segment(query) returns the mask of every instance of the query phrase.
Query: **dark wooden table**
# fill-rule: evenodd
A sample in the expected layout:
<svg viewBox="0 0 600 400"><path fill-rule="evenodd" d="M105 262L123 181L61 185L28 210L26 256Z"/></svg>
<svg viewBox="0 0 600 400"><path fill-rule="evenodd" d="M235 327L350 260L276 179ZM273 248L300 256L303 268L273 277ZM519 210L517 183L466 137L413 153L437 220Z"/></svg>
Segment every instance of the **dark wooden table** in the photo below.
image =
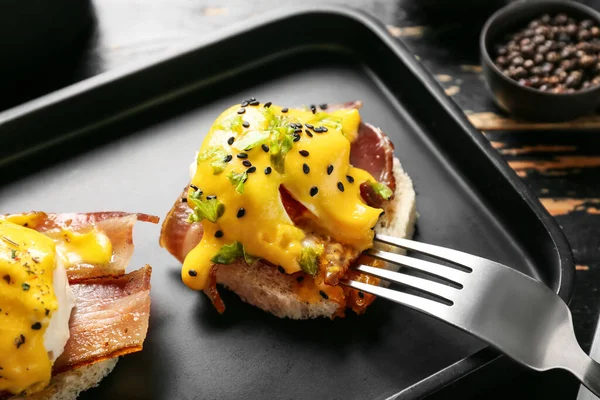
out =
<svg viewBox="0 0 600 400"><path fill-rule="evenodd" d="M600 304L597 293L600 289L600 136L598 119L592 119L591 128L529 125L503 119L499 110L492 102L482 80L478 57L478 36L484 21L493 10L492 1L483 1L489 8L460 8L461 0L456 0L452 9L425 10L422 0L303 0L304 4L330 3L356 6L374 15L387 25L391 34L406 43L439 82L505 158L556 219L566 234L572 247L577 265L575 292L571 304L577 336L585 351L589 351L594 335ZM235 0L94 0L93 5L96 22L83 32L72 48L64 50L62 60L48 63L48 72L18 82L18 90L2 93L0 107L6 108L91 76L159 55L190 43L215 30L273 8L300 3L294 0L267 0L263 1ZM516 382L508 382L492 390L484 398L538 398L575 399L579 386L576 381L563 373L535 374L531 373ZM600 10L600 0L584 2Z"/></svg>

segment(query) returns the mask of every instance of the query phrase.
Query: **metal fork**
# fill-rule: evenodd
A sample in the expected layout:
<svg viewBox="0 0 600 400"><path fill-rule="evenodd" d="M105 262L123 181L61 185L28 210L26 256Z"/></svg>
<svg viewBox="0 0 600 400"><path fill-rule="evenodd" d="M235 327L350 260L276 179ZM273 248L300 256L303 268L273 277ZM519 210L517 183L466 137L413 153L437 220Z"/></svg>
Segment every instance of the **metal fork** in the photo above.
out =
<svg viewBox="0 0 600 400"><path fill-rule="evenodd" d="M370 249L365 254L387 262L420 271L428 276L440 278L448 284L406 274L406 269L402 268L397 272L365 265L357 265L353 269L415 290L408 293L351 280L341 281L345 285L402 304L455 326L481 339L521 364L538 371L544 371L557 368L567 370L580 380L592 392L600 398L600 365L583 351L576 340L570 310L560 297L545 285L526 275L497 262L459 251L425 243L377 234L375 241L430 256L456 264L460 269L378 249ZM433 296L421 297L422 292Z"/></svg>

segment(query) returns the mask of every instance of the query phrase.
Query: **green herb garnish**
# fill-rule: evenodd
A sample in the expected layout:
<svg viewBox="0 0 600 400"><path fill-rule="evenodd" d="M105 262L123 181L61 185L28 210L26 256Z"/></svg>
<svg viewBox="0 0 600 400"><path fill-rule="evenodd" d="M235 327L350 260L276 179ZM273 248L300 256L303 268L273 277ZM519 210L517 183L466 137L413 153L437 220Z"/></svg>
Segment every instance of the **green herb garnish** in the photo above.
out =
<svg viewBox="0 0 600 400"><path fill-rule="evenodd" d="M246 263L248 266L252 266L254 263L260 259L260 257L258 257L248 254L245 250L245 248L243 248L244 259Z"/></svg>
<svg viewBox="0 0 600 400"><path fill-rule="evenodd" d="M269 132L261 131L249 131L240 139L234 143L233 147L239 150L246 151L250 150L255 147L267 142L270 136Z"/></svg>
<svg viewBox="0 0 600 400"><path fill-rule="evenodd" d="M194 207L192 212L188 218L188 222L200 222L205 219L214 223L223 215L225 208L221 202L215 198L207 199L202 199L202 192L198 190L188 196L188 203L192 203Z"/></svg>
<svg viewBox="0 0 600 400"><path fill-rule="evenodd" d="M231 118L228 122L228 129L235 132L239 133L242 131L243 125L243 120L241 116L237 115L235 117Z"/></svg>
<svg viewBox="0 0 600 400"><path fill-rule="evenodd" d="M285 167L285 158L286 154L290 151L293 146L293 140L294 138L291 134L279 132L275 132L271 137L270 146L270 160L273 167L276 171L280 173L284 173Z"/></svg>
<svg viewBox="0 0 600 400"><path fill-rule="evenodd" d="M23 283L22 286L23 291L29 291L30 289L30 285L26 283Z"/></svg>
<svg viewBox="0 0 600 400"><path fill-rule="evenodd" d="M323 245L315 245L313 246L309 246L303 247L300 258L299 263L301 268L304 272L313 276L317 275L319 263L319 258L322 253L324 249Z"/></svg>
<svg viewBox="0 0 600 400"><path fill-rule="evenodd" d="M232 171L228 176L228 178L233 186L235 187L237 192L241 194L243 193L244 189L244 184L248 178L248 173L245 171L241 173L237 173Z"/></svg>
<svg viewBox="0 0 600 400"><path fill-rule="evenodd" d="M386 200L389 200L393 194L392 190L387 186L386 185L379 182L370 182L370 184L374 191L381 197Z"/></svg>
<svg viewBox="0 0 600 400"><path fill-rule="evenodd" d="M213 263L220 264L229 264L233 263L237 259L243 257L246 263L250 266L259 259L259 257L255 257L248 254L245 250L243 245L240 242L236 241L231 244L227 245L223 245L211 260Z"/></svg>
<svg viewBox="0 0 600 400"><path fill-rule="evenodd" d="M11 259L16 259L16 251L15 249L11 249Z"/></svg>
<svg viewBox="0 0 600 400"><path fill-rule="evenodd" d="M210 164L213 168L213 174L216 175L221 173L225 169L227 164L224 160L227 155L227 153L223 147L219 146L212 146L204 151L198 155L197 163L208 160L212 160Z"/></svg>

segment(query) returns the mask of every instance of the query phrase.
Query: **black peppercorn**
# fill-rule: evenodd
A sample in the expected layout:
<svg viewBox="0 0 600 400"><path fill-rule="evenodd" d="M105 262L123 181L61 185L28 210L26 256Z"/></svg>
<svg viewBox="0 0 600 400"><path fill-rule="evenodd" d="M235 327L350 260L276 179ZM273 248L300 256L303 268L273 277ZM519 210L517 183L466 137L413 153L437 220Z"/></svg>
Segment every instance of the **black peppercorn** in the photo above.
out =
<svg viewBox="0 0 600 400"><path fill-rule="evenodd" d="M575 88L579 86L581 82L582 73L578 70L576 70L571 72L565 81L565 85L570 88Z"/></svg>
<svg viewBox="0 0 600 400"><path fill-rule="evenodd" d="M585 30L580 30L577 35L579 40L586 40L590 39L592 35L591 34L589 30L587 30L583 29Z"/></svg>
<svg viewBox="0 0 600 400"><path fill-rule="evenodd" d="M597 57L593 55L588 55L586 54L579 58L578 63L579 66L585 68L591 67L593 65L597 62Z"/></svg>
<svg viewBox="0 0 600 400"><path fill-rule="evenodd" d="M552 51L546 54L546 60L551 63L556 63L554 62L560 61L561 57L560 56L557 52Z"/></svg>
<svg viewBox="0 0 600 400"><path fill-rule="evenodd" d="M519 56L512 59L511 64L515 66L520 66L522 65L524 61L523 57Z"/></svg>
<svg viewBox="0 0 600 400"><path fill-rule="evenodd" d="M542 54L535 54L533 60L536 65L539 64L540 64L546 60Z"/></svg>

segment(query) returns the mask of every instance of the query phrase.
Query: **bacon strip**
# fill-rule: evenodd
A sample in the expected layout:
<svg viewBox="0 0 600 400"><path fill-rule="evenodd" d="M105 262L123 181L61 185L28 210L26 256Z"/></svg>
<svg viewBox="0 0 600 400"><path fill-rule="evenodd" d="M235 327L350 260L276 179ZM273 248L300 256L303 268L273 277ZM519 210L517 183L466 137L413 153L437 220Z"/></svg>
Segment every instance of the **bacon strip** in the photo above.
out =
<svg viewBox="0 0 600 400"><path fill-rule="evenodd" d="M186 187L173 206L165 218L162 227L159 241L161 246L169 251L182 264L186 256L201 240L203 233L203 228L200 223L194 224L188 223L188 217L191 211L187 203L181 200L187 197L187 187Z"/></svg>
<svg viewBox="0 0 600 400"><path fill-rule="evenodd" d="M76 304L71 316L70 325L70 337L63 353L55 362L53 372L55 374L78 367L142 350L148 327L150 310L150 289L151 267L147 265L137 271L117 277L94 278L83 280L71 286L76 299Z"/></svg>
<svg viewBox="0 0 600 400"><path fill-rule="evenodd" d="M51 236L53 232L58 232L62 229L68 229L75 232L86 232L94 228L107 235L111 242L113 250L111 261L107 264L100 264L78 263L67 267L67 272L70 283L74 283L84 279L102 276L118 276L123 275L134 251L133 238L133 227L137 221L149 222L156 224L160 219L156 216L138 213L113 212L77 213L54 213L32 212L26 214L32 222L26 226Z"/></svg>

